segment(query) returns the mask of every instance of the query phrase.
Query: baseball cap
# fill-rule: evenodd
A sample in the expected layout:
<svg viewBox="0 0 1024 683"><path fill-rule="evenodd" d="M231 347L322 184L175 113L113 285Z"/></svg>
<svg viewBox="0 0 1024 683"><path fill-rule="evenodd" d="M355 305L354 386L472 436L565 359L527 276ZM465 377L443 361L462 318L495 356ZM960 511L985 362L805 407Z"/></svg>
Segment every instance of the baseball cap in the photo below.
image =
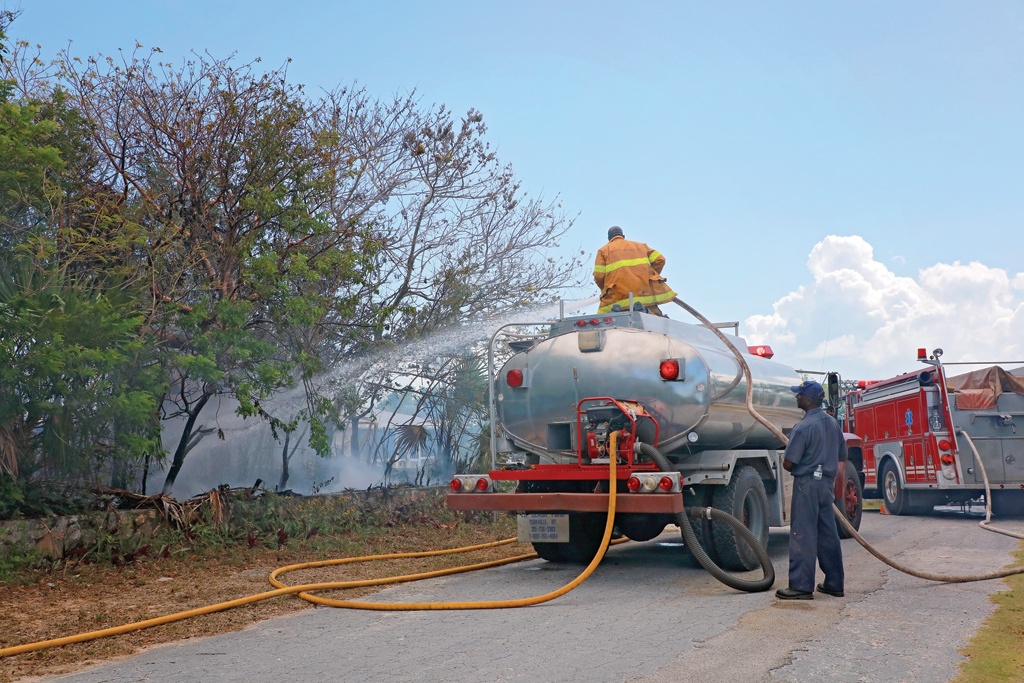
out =
<svg viewBox="0 0 1024 683"><path fill-rule="evenodd" d="M799 385L790 387L795 394L804 394L811 398L824 398L825 392L821 384L815 381L808 380L803 382Z"/></svg>

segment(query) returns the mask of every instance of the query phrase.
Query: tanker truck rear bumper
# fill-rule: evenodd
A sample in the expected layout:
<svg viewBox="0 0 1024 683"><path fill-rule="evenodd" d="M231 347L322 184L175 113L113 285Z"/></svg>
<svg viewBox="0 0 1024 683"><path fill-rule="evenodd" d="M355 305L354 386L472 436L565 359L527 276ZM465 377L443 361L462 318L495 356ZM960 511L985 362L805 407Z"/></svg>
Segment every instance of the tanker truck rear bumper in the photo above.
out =
<svg viewBox="0 0 1024 683"><path fill-rule="evenodd" d="M609 495L605 493L511 493L482 492L466 494L451 494L447 496L447 505L449 509L461 511L502 511L530 513L535 512L607 512L609 504ZM619 493L616 497L616 510L620 513L661 513L672 514L684 511L682 494L654 494L648 495Z"/></svg>

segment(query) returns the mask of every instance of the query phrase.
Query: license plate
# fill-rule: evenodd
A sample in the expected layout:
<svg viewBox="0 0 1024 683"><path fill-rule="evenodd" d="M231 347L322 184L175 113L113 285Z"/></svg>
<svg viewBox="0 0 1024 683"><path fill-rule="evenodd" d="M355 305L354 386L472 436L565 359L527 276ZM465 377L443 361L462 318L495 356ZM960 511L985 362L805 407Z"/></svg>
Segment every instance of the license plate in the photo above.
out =
<svg viewBox="0 0 1024 683"><path fill-rule="evenodd" d="M568 514L563 513L559 514L521 514L517 516L518 540L524 542L567 543L570 539Z"/></svg>

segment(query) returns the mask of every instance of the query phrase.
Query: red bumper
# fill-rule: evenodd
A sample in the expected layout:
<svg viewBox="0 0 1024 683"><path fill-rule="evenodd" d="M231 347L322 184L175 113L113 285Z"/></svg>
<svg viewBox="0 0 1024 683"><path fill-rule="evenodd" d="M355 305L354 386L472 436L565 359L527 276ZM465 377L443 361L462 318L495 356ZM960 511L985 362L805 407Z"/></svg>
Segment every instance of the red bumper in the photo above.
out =
<svg viewBox="0 0 1024 683"><path fill-rule="evenodd" d="M449 509L467 511L556 512L608 512L609 495L601 493L464 493L447 495L446 503ZM678 494L617 494L616 499L616 511L622 513L675 513L684 511L682 496Z"/></svg>

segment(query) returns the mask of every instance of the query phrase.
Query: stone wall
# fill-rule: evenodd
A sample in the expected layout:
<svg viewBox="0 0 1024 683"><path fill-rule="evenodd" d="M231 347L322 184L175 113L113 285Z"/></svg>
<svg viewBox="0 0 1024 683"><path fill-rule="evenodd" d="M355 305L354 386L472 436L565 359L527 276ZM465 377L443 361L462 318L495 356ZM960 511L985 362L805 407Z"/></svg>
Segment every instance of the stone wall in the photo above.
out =
<svg viewBox="0 0 1024 683"><path fill-rule="evenodd" d="M66 552L78 546L94 544L100 534L116 535L124 539L136 537L143 539L151 538L161 527L163 521L156 510L145 510L129 511L113 510L113 511L76 515L0 522L0 555L7 554L12 547L30 545L45 557L57 559L63 557Z"/></svg>

